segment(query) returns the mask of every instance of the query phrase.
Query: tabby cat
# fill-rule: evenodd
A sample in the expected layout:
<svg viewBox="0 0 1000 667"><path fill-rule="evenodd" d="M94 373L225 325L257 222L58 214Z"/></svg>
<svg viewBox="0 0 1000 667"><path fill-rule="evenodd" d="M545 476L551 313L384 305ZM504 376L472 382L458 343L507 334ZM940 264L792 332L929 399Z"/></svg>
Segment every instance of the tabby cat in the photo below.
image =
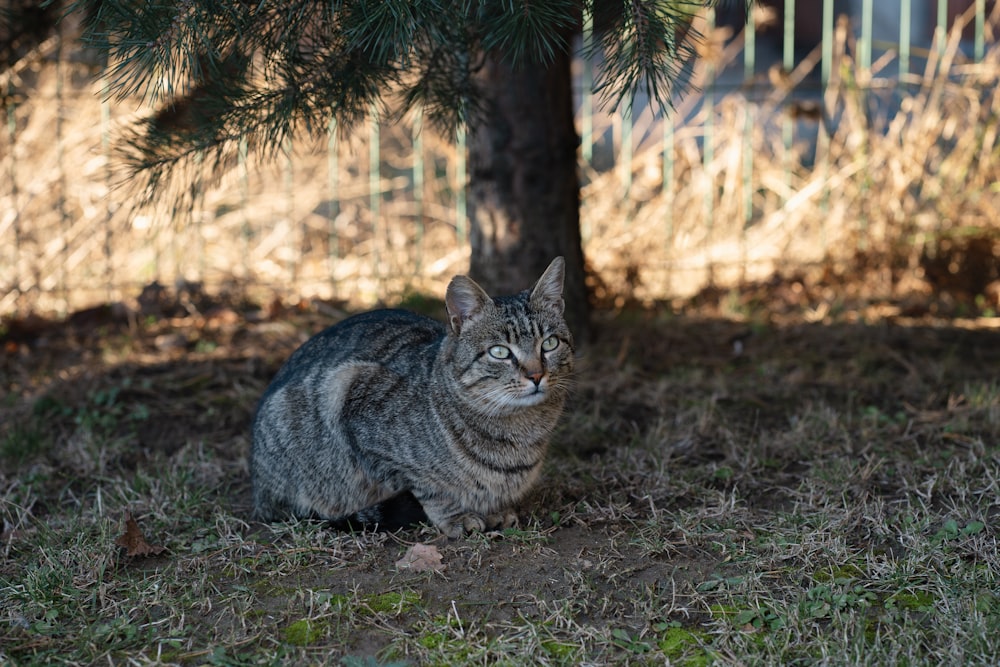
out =
<svg viewBox="0 0 1000 667"><path fill-rule="evenodd" d="M573 339L563 317L564 260L555 258L533 287L514 296L492 298L468 276L454 276L445 292L449 325L401 310L379 310L349 318L310 338L287 361L263 395L254 420L250 466L255 516L265 522L292 517L325 519L343 527L375 527L389 530L427 520L452 539L470 531L509 527L517 519L511 508L537 481L550 435L563 409L574 359Z"/></svg>

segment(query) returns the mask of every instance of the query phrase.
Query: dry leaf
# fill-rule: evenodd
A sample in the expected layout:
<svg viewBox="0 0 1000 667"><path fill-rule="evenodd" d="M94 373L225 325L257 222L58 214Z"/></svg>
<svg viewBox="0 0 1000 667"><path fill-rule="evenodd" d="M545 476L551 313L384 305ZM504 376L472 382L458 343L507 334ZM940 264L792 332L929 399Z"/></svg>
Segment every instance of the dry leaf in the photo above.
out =
<svg viewBox="0 0 1000 667"><path fill-rule="evenodd" d="M440 572L445 566L442 561L442 555L435 546L418 543L411 546L400 560L395 563L398 570L409 570L414 572L429 571Z"/></svg>
<svg viewBox="0 0 1000 667"><path fill-rule="evenodd" d="M115 544L126 549L126 555L131 557L138 556L142 556L157 555L165 551L165 547L158 545L150 545L145 538L137 523L127 508L124 514L125 532L115 540Z"/></svg>

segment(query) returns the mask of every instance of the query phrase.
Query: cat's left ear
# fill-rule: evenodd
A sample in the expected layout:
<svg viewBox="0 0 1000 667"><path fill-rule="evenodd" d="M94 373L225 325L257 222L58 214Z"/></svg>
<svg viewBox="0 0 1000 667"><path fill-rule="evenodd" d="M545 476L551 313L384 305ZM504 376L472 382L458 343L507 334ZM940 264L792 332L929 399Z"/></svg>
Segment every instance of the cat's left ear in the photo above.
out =
<svg viewBox="0 0 1000 667"><path fill-rule="evenodd" d="M538 308L546 308L554 310L561 315L565 309L565 303L563 297L565 266L564 257L556 257L531 289L530 298L532 305Z"/></svg>
<svg viewBox="0 0 1000 667"><path fill-rule="evenodd" d="M452 332L457 335L465 323L480 313L487 304L492 303L492 299L476 282L466 276L459 275L452 278L446 293L446 306L449 317L449 322Z"/></svg>

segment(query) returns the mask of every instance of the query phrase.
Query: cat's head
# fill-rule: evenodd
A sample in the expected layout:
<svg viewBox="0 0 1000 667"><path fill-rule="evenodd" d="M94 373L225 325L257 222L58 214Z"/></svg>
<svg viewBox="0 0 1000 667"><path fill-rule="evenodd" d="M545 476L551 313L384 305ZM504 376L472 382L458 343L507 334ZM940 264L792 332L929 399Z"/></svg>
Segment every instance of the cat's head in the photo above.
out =
<svg viewBox="0 0 1000 667"><path fill-rule="evenodd" d="M525 408L555 402L561 405L567 393L574 355L573 339L564 319L563 289L565 266L563 258L556 257L533 287L514 296L493 298L467 276L455 276L449 285L446 296L449 319L449 332L453 345L453 372L468 399L484 412L497 415L511 414Z"/></svg>

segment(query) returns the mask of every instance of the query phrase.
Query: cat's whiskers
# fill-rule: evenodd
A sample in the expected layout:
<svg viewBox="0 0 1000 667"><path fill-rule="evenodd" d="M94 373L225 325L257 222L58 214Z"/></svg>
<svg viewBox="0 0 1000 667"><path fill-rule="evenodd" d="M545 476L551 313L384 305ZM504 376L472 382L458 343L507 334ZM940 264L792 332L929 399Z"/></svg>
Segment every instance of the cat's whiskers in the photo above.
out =
<svg viewBox="0 0 1000 667"><path fill-rule="evenodd" d="M542 390L526 394L526 387L520 383L504 385L497 385L477 394L475 402L482 414L489 418L493 418L513 415L521 410L537 406L553 398L560 390L559 385L550 378L543 386Z"/></svg>
<svg viewBox="0 0 1000 667"><path fill-rule="evenodd" d="M517 408L516 401L509 388L503 385L493 385L477 396L477 404L486 408L483 412L489 417L497 417L509 414L513 411L511 408Z"/></svg>

